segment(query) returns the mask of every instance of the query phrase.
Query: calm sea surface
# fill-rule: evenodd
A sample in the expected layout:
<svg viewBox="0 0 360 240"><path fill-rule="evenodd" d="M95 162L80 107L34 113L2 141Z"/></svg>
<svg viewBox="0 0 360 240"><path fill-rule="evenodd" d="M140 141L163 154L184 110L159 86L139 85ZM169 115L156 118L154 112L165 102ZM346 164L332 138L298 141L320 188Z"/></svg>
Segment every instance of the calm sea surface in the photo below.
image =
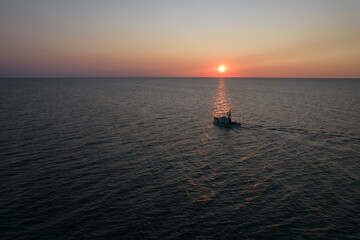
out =
<svg viewBox="0 0 360 240"><path fill-rule="evenodd" d="M233 79L199 78L122 78L84 79L0 79L0 239L360 239L360 79ZM233 120L242 122L242 127L229 129L213 126L212 117L224 114L230 107L233 111Z"/></svg>

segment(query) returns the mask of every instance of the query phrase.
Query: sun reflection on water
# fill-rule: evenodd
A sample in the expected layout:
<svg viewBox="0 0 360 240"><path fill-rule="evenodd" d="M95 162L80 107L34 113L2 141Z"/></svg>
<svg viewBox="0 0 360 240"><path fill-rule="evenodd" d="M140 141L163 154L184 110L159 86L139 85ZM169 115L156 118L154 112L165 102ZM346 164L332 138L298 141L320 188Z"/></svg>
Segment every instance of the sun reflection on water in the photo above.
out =
<svg viewBox="0 0 360 240"><path fill-rule="evenodd" d="M187 175L188 186L186 190L187 195L195 202L211 201L214 196L216 196L215 185L216 170L209 161L210 154L209 150L211 147L211 142L212 138L210 133L211 125L207 125L202 129L203 131L202 135L200 139L201 144L199 149L195 150L198 156L198 160L194 162L192 174Z"/></svg>
<svg viewBox="0 0 360 240"><path fill-rule="evenodd" d="M223 78L220 78L216 93L216 95L214 99L214 106L213 115L216 116L225 116L227 112L231 109L230 102L227 95L225 86Z"/></svg>
<svg viewBox="0 0 360 240"><path fill-rule="evenodd" d="M211 161L211 154L210 154L212 139L211 129L213 129L213 124L209 124L204 126L202 130L202 135L200 139L201 145L196 151L198 158L194 163L191 173L186 175L188 185L186 189L187 196L188 196L195 202L211 201L217 194L216 187L216 176L217 178L216 170ZM230 109L231 108L229 99L227 95L224 80L223 78L220 78L214 99L213 108L213 116L225 116Z"/></svg>

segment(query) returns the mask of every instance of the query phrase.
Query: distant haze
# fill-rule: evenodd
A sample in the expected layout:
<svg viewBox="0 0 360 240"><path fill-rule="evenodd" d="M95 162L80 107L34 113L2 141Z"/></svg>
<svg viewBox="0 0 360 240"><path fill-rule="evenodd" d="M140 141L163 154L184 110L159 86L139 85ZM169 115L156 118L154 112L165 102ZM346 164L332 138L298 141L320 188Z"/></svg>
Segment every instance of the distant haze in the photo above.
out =
<svg viewBox="0 0 360 240"><path fill-rule="evenodd" d="M180 1L160 0L103 1L83 0L64 0L60 1L38 0L0 0L0 77L28 77L127 76L210 77L360 77L360 0L298 0L270 1L266 0L242 1L184 0ZM227 67L226 73L218 73L217 67L222 64Z"/></svg>

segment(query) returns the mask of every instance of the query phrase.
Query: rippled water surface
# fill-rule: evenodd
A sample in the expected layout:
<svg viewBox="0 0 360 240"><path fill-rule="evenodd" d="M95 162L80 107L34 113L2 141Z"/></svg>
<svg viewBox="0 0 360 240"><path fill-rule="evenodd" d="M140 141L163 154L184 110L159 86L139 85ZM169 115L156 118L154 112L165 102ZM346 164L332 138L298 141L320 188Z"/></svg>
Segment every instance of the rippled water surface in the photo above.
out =
<svg viewBox="0 0 360 240"><path fill-rule="evenodd" d="M151 78L85 79L0 79L0 239L360 239L360 79L281 79ZM242 128L220 128L212 124L212 118L225 113L229 109L233 110L233 120L242 122Z"/></svg>

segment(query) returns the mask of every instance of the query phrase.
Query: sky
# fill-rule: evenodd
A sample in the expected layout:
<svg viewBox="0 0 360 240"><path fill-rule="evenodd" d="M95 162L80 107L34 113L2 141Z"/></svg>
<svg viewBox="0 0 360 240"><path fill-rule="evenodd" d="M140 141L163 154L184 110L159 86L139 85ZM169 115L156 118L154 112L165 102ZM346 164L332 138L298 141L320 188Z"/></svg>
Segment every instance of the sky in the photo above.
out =
<svg viewBox="0 0 360 240"><path fill-rule="evenodd" d="M360 0L188 0L64 0L60 1L44 0L0 0L0 77L239 77L360 78ZM220 73L217 69L221 65L228 67L225 73Z"/></svg>

